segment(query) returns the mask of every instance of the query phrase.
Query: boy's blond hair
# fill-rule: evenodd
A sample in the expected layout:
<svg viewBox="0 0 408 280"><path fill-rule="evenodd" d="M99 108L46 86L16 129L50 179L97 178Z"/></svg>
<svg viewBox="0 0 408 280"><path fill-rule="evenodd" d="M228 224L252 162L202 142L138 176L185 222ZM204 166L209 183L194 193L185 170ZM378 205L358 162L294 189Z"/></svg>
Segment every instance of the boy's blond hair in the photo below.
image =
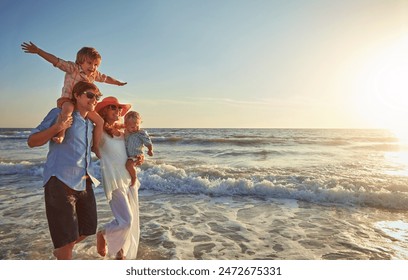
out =
<svg viewBox="0 0 408 280"><path fill-rule="evenodd" d="M125 123L127 123L131 120L135 121L139 119L141 119L141 117L139 113L135 111L130 111L125 115L124 119Z"/></svg>
<svg viewBox="0 0 408 280"><path fill-rule="evenodd" d="M77 53L76 61L74 61L78 64L82 64L85 60L87 58L94 60L98 59L101 60L101 56L98 51L94 48L90 47L82 47Z"/></svg>

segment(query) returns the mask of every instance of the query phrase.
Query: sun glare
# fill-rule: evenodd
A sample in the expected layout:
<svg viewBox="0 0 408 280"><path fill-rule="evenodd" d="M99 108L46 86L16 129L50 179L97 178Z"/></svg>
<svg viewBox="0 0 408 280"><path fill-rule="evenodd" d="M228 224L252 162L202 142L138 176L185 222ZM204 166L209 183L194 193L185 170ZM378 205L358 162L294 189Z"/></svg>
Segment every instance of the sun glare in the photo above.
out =
<svg viewBox="0 0 408 280"><path fill-rule="evenodd" d="M408 39L397 43L393 46L385 49L369 57L367 62L359 75L358 81L358 87L359 91L356 95L356 101L358 105L358 110L360 114L371 127L390 129L396 136L402 140L408 140Z"/></svg>

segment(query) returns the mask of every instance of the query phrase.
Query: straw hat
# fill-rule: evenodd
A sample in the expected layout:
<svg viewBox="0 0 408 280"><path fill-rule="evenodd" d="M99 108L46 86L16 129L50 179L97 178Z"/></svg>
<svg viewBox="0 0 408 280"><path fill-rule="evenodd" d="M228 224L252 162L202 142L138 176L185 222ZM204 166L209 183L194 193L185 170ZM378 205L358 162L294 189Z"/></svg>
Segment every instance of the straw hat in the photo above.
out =
<svg viewBox="0 0 408 280"><path fill-rule="evenodd" d="M131 104L123 104L119 103L118 99L112 96L108 96L110 97L106 97L100 102L96 105L95 110L96 112L100 113L101 110L107 106L112 105L120 106L122 109L120 113L120 116L124 116L131 107Z"/></svg>

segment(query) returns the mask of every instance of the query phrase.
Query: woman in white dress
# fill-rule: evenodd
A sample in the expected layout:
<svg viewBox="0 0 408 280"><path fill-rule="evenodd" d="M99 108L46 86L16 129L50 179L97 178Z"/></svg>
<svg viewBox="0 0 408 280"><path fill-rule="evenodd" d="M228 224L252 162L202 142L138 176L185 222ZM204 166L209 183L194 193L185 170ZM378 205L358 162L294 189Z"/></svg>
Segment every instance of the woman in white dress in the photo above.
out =
<svg viewBox="0 0 408 280"><path fill-rule="evenodd" d="M135 259L137 255L140 234L139 219L138 190L140 184L138 180L134 186L130 186L131 178L125 167L127 156L125 147L124 136L119 123L119 117L125 115L132 105L128 104L120 104L115 97L106 97L96 105L95 111L99 113L105 121L105 126L100 145L100 152L101 156L100 160L102 175L102 181L106 197L109 203L114 219L102 227L97 234L97 247L98 253L102 256L109 255L116 256L116 259ZM144 161L142 157L136 164L140 164Z"/></svg>

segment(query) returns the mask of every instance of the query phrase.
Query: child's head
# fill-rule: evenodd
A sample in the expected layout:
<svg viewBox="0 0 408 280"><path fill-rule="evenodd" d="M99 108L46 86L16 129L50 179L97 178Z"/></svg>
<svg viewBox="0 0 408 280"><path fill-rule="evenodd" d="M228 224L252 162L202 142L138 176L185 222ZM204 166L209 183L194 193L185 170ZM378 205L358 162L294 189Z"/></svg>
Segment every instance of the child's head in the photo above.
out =
<svg viewBox="0 0 408 280"><path fill-rule="evenodd" d="M141 117L139 113L135 111L130 111L125 115L124 119L124 123L127 131L131 133L139 131L141 123Z"/></svg>
<svg viewBox="0 0 408 280"><path fill-rule="evenodd" d="M90 75L95 71L96 71L99 66L101 62L101 56L98 51L94 48L90 47L83 47L78 51L76 61L77 64L80 65L85 74L89 76Z"/></svg>
<svg viewBox="0 0 408 280"><path fill-rule="evenodd" d="M83 47L77 52L76 63L78 64L82 64L87 58L91 60L97 60L97 59L101 60L101 56L98 51L94 48L90 47Z"/></svg>

